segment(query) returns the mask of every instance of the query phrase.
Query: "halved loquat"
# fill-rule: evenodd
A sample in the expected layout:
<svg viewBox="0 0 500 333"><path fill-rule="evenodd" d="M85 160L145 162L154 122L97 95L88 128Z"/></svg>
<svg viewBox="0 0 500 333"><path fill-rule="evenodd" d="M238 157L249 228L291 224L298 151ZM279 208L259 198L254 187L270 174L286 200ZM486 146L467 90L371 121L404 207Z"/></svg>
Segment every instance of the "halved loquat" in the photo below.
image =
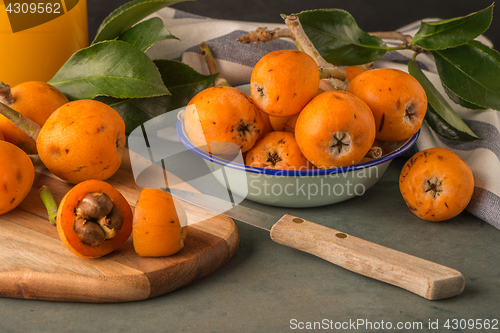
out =
<svg viewBox="0 0 500 333"><path fill-rule="evenodd" d="M125 243L132 233L132 211L130 205L120 192L108 183L100 180L90 179L76 185L69 191L65 195L61 201L57 213L57 228L59 236L66 247L73 253L78 256L90 258L95 258L103 256L115 250Z"/></svg>
<svg viewBox="0 0 500 333"><path fill-rule="evenodd" d="M157 189L146 188L141 191L135 207L133 222L133 231L132 235L134 248L137 254L144 257L156 257L169 256L174 254L181 250L184 246L187 230L186 226L187 222L187 216L181 204L167 192Z"/></svg>

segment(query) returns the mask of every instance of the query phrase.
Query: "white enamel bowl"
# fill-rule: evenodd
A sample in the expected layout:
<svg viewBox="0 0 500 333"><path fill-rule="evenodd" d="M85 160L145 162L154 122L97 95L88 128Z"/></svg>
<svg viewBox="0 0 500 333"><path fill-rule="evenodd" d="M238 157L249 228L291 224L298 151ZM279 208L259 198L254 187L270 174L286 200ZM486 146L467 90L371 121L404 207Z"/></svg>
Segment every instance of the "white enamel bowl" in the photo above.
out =
<svg viewBox="0 0 500 333"><path fill-rule="evenodd" d="M244 165L244 159L242 155L232 157L228 160L210 154L196 147L189 139L184 128L183 119L183 110L178 114L177 133L183 145L192 152L201 157L217 180L234 194L247 199L264 204L282 207L316 207L341 202L356 196L361 196L373 186L383 175L392 160L410 149L420 135L418 131L413 137L401 144L398 148L378 159L352 166L327 169L303 170L282 170L258 168Z"/></svg>
<svg viewBox="0 0 500 333"><path fill-rule="evenodd" d="M211 155L195 146L189 139L184 128L184 110L178 114L177 133L180 140L185 147L202 158L218 181L232 192L244 198L265 204L282 207L314 207L332 204L347 200L353 197L362 195L380 179L393 159L399 156L411 148L418 138L420 131L405 142L401 144L394 150L380 158L364 163L347 167L328 169L306 170L281 170L257 168L244 165L244 159L241 155L226 159ZM236 87L246 94L250 95L250 84Z"/></svg>

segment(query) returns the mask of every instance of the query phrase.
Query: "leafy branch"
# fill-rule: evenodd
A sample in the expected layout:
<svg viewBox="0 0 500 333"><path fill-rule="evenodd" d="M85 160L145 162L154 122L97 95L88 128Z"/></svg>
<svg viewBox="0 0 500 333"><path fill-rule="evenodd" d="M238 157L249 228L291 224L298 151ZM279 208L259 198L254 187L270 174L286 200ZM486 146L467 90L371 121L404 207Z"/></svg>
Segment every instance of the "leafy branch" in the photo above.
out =
<svg viewBox="0 0 500 333"><path fill-rule="evenodd" d="M312 10L290 15L282 15L290 30L292 39L301 47L314 48L313 57L320 58L319 65L324 61L334 66L364 65L376 61L390 51L409 50L414 51L413 59L408 63L408 70L423 86L428 96L429 106L426 117L427 124L438 134L446 139L465 141L479 139L465 123L417 65L415 59L420 53L432 54L444 90L452 102L472 110L480 110L489 109L500 110L500 54L493 49L475 40L489 28L493 17L494 3L488 7L466 16L432 22L422 22L419 30L413 37L394 32L366 33L360 29L352 16L346 10L334 9ZM274 39L278 36L289 37L287 31L273 31L272 35L267 34L262 29L239 39L242 42L263 42ZM383 39L398 40L402 42L399 46L391 47ZM293 21L294 27L290 27L289 21Z"/></svg>

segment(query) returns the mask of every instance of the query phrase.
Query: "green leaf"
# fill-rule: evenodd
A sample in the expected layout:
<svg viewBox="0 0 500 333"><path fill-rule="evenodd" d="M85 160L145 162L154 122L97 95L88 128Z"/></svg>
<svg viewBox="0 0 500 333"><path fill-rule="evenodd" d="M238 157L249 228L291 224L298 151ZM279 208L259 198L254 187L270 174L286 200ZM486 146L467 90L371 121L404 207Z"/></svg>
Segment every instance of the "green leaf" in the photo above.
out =
<svg viewBox="0 0 500 333"><path fill-rule="evenodd" d="M178 39L177 37L173 36L170 32L165 26L163 20L157 17L155 17L148 20L142 22L129 29L122 34L118 39L133 45L139 49L144 52L148 50L151 46L163 40L174 39Z"/></svg>
<svg viewBox="0 0 500 333"><path fill-rule="evenodd" d="M439 75L444 86L462 99L468 102L483 108L488 108L500 110L500 54L496 51L476 41L469 41L468 43L457 47L441 50L431 52L434 57Z"/></svg>
<svg viewBox="0 0 500 333"><path fill-rule="evenodd" d="M111 96L119 98L133 98L150 97L164 95L169 93L163 82L160 74L154 63L146 54L130 44L120 41L104 41L83 49L73 54L49 82L64 93L70 100L81 99L91 99L97 96Z"/></svg>
<svg viewBox="0 0 500 333"><path fill-rule="evenodd" d="M120 99L105 97L99 97L98 99L114 108L122 117L125 121L127 134L145 122L169 111L177 109L187 105L190 100L199 92L211 86L218 74L206 76L197 72L189 66L180 62L172 60L156 60L155 63L161 74L164 82L172 95L152 98L132 99Z"/></svg>
<svg viewBox="0 0 500 333"><path fill-rule="evenodd" d="M428 102L428 109L426 113L425 119L428 125L439 135L449 140L464 141L471 141L479 138L465 123L456 113L454 109L450 105L432 83L425 75L419 67L415 60L413 60L408 63L408 70L411 75L416 78L422 86L427 96Z"/></svg>
<svg viewBox="0 0 500 333"><path fill-rule="evenodd" d="M446 139L454 141L471 141L479 139L479 138L460 131L455 128L446 121L438 112L434 110L430 104L429 104L424 120L432 130L440 136Z"/></svg>
<svg viewBox="0 0 500 333"><path fill-rule="evenodd" d="M167 106L168 110L176 109L187 105L188 103L198 92L211 86L219 74L205 75L199 73L189 66L181 62L172 60L155 60L154 62L161 74L164 83L168 88L172 95L165 98L168 100Z"/></svg>
<svg viewBox="0 0 500 333"><path fill-rule="evenodd" d="M443 86L444 90L450 99L455 103L465 108L467 108L473 110L486 110L487 108L482 107L469 102L464 100L455 94L451 91L445 86Z"/></svg>
<svg viewBox="0 0 500 333"><path fill-rule="evenodd" d="M105 40L113 40L118 37L135 24L149 15L163 8L179 2L186 1L184 0L133 0L119 7L104 19L99 28L92 44Z"/></svg>
<svg viewBox="0 0 500 333"><path fill-rule="evenodd" d="M338 9L326 9L322 10L315 10L305 11L297 14L305 33L323 58L329 62L336 66L344 66L364 64L377 60L381 57L389 50L387 45L379 37L371 36L360 29L352 16L347 11Z"/></svg>
<svg viewBox="0 0 500 333"><path fill-rule="evenodd" d="M126 130L125 128L126 135L130 134L135 128L148 121L168 111L166 104L167 102L166 96L135 99L121 99L103 96L99 96L94 99L104 103L110 106L117 111L125 122Z"/></svg>
<svg viewBox="0 0 500 333"><path fill-rule="evenodd" d="M481 11L477 12L461 17L433 22L422 22L419 30L413 38L411 45L417 45L428 50L438 50L450 47L455 47L466 43L470 40L474 39L485 32L489 27L492 21L494 3Z"/></svg>

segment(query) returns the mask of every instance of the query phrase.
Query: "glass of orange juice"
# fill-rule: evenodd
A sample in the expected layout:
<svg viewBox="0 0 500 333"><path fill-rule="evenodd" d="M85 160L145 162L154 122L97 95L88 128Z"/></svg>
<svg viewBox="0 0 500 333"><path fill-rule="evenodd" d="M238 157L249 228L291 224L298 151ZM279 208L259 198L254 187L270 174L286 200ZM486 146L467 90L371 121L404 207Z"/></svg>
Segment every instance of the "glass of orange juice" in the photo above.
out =
<svg viewBox="0 0 500 333"><path fill-rule="evenodd" d="M72 54L80 49L88 46L88 31L87 8L86 0L33 1L17 0L0 0L0 81L12 86L22 82L34 80L48 82Z"/></svg>

